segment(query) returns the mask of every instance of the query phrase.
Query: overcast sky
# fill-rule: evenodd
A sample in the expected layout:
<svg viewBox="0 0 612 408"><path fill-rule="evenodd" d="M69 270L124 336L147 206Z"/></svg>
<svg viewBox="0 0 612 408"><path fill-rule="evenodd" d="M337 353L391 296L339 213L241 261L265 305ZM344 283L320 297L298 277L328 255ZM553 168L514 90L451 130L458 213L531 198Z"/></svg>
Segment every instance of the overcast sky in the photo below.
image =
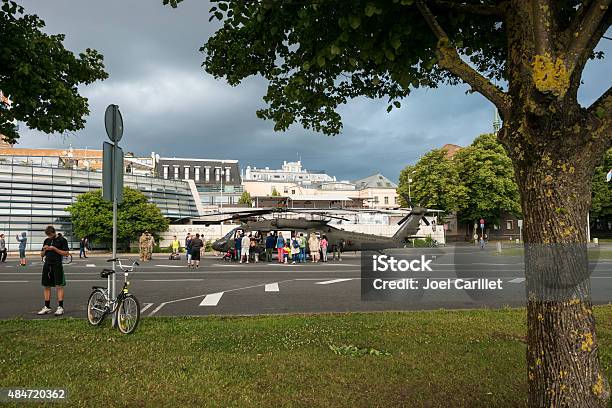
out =
<svg viewBox="0 0 612 408"><path fill-rule="evenodd" d="M401 168L413 163L425 152L448 143L467 145L478 135L492 130L493 105L478 94L465 94L467 86L443 87L431 90L418 89L403 101L401 109L386 113L387 102L383 100L358 99L342 108L344 128L342 134L332 137L307 131L295 125L286 133L273 132L273 123L258 119L254 112L262 107L266 84L261 78L250 78L236 88L214 79L201 68L203 57L197 50L218 27L218 23L208 23L209 2L201 0L186 0L176 9L162 6L162 0L52 0L19 0L28 13L38 14L47 24L47 33L66 33L65 47L76 52L93 47L104 55L108 79L82 88L82 94L89 98L91 113L83 130L67 135L49 135L22 127L20 147L79 147L100 148L106 137L103 122L104 109L111 103L118 104L123 115L125 132L121 143L125 150L147 156L153 151L165 156L205 158L238 159L242 167L250 166L278 168L282 162L300 157L307 168L324 170L340 179L356 179L380 172L396 182ZM611 57L603 61L591 61L586 69L579 100L587 106L610 86L612 68ZM598 48L609 54L612 50L611 41L603 39Z"/></svg>

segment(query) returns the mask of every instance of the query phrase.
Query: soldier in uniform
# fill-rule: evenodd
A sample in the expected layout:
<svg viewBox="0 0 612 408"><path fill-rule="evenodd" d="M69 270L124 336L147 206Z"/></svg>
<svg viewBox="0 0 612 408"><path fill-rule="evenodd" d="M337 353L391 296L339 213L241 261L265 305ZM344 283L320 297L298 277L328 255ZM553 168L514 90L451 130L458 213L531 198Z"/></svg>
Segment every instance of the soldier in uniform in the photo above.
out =
<svg viewBox="0 0 612 408"><path fill-rule="evenodd" d="M139 239L139 246L140 260L144 262L147 258L148 236L147 238L148 232L146 231L144 232L143 232Z"/></svg>
<svg viewBox="0 0 612 408"><path fill-rule="evenodd" d="M150 260L152 259L152 255L155 243L154 237L152 234L148 233L148 242L147 259Z"/></svg>

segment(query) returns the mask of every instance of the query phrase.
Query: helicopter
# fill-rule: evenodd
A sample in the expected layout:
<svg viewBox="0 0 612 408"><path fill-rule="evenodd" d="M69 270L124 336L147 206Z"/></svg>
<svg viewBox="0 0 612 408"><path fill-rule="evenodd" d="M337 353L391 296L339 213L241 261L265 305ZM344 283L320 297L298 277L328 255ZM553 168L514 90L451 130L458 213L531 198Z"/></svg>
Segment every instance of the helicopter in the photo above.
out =
<svg viewBox="0 0 612 408"><path fill-rule="evenodd" d="M349 220L332 214L340 209L321 210L303 209L272 208L247 210L233 213L225 218L213 220L209 223L220 223L227 220L240 221L240 225L231 230L221 238L213 242L212 246L215 251L224 252L233 250L235 239L240 233L256 232L265 233L273 231L302 231L308 234L313 232L321 235L325 235L329 243L330 251L336 250L340 252L351 251L372 251L381 252L386 249L405 247L408 240L417 238L416 234L420 227L421 221L427 225L431 225L424 215L433 212L440 212L440 210L427 209L419 205L411 208L409 214L405 216L398 222L399 228L392 237L348 231L341 229L329 224L332 219ZM276 213L303 213L320 215L321 219L290 218L254 219L261 216ZM373 212L383 212L378 209Z"/></svg>

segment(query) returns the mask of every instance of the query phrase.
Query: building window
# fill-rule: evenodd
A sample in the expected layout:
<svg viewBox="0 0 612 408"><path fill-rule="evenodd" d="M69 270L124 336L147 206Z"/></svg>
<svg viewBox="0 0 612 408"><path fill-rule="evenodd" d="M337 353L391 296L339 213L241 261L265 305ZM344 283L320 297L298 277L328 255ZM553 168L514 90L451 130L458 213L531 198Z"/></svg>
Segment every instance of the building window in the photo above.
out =
<svg viewBox="0 0 612 408"><path fill-rule="evenodd" d="M508 230L512 230L513 228L513 220L506 220L506 229Z"/></svg>
<svg viewBox="0 0 612 408"><path fill-rule="evenodd" d="M398 204L398 198L396 195L394 198L394 204Z"/></svg>
<svg viewBox="0 0 612 408"><path fill-rule="evenodd" d="M179 179L179 168L178 166L174 166L174 179Z"/></svg>
<svg viewBox="0 0 612 408"><path fill-rule="evenodd" d="M205 181L208 182L210 181L210 167L205 167Z"/></svg>
<svg viewBox="0 0 612 408"><path fill-rule="evenodd" d="M194 170L194 178L196 182L199 182L200 180L200 167L195 167Z"/></svg>
<svg viewBox="0 0 612 408"><path fill-rule="evenodd" d="M375 196L373 200L374 204L378 204L379 202L379 197L377 196Z"/></svg>
<svg viewBox="0 0 612 408"><path fill-rule="evenodd" d="M231 180L231 169L230 167L226 167L225 170L225 180L228 184Z"/></svg>
<svg viewBox="0 0 612 408"><path fill-rule="evenodd" d="M388 205L389 203L389 198L390 197L386 196L384 198L384 204Z"/></svg>
<svg viewBox="0 0 612 408"><path fill-rule="evenodd" d="M220 182L221 174L221 168L215 168L214 172L215 174L215 180L216 182Z"/></svg>
<svg viewBox="0 0 612 408"><path fill-rule="evenodd" d="M163 177L164 179L168 179L168 177L169 167L167 166L163 166Z"/></svg>
<svg viewBox="0 0 612 408"><path fill-rule="evenodd" d="M184 179L187 180L189 179L190 171L190 166L184 166Z"/></svg>

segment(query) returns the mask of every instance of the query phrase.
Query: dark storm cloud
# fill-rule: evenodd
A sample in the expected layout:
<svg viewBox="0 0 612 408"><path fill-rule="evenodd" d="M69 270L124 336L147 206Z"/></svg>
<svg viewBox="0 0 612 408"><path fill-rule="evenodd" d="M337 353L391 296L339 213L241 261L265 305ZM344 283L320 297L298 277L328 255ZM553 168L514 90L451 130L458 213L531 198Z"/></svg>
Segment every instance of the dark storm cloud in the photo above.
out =
<svg viewBox="0 0 612 408"><path fill-rule="evenodd" d="M103 123L104 108L110 103L118 103L124 116L125 134L122 142L126 150L146 156L153 151L165 156L239 159L243 168L247 165L278 167L283 161L301 158L308 168L325 170L341 179L356 179L379 171L396 181L403 166L413 162L426 151L449 143L467 145L478 135L492 130L493 106L478 94L465 94L466 86L414 91L402 104L402 108L387 114L385 101L360 98L341 108L345 131L340 135L331 137L307 131L296 125L284 133L274 132L272 123L257 119L254 112L263 106L262 96L265 92L265 82L259 78L251 78L234 88L207 75L200 66L203 58L198 49L218 26L208 21L209 2L186 0L177 10L161 6L161 0L133 1L56 0L52 1L21 0L28 12L37 14L46 21L48 33L66 33L66 46L74 52L93 47L104 55L109 79L81 89L89 99L91 112L85 129L70 135L48 135L24 129L20 145L29 147L50 146L99 147L106 138ZM580 93L581 103L588 104L610 86L610 60L589 63ZM600 48L612 51L608 41L604 40Z"/></svg>

